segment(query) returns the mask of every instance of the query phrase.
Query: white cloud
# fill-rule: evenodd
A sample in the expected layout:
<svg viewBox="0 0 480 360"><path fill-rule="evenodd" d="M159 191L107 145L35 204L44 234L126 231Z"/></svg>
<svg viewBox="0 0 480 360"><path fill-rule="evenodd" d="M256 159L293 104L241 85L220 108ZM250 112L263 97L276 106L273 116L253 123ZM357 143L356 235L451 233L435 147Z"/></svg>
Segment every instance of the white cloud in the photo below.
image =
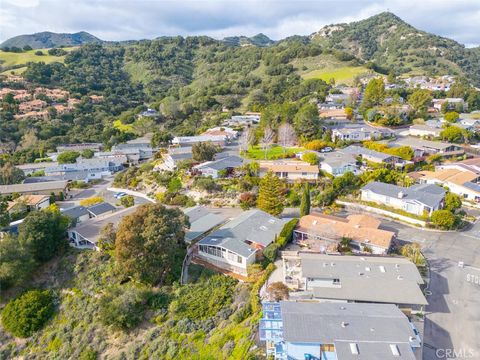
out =
<svg viewBox="0 0 480 360"><path fill-rule="evenodd" d="M297 34L304 35L317 31L326 24L355 21L388 10L396 14L417 28L452 38L464 44L479 44L480 0L365 0L299 0L295 1L279 0L139 0L135 1L121 0L3 0L0 12L0 36L2 40L17 35L42 31L73 32L84 30L106 40L119 40L149 38L166 35L193 35L204 34L219 38L235 35L252 35L262 32L274 39L278 39Z"/></svg>

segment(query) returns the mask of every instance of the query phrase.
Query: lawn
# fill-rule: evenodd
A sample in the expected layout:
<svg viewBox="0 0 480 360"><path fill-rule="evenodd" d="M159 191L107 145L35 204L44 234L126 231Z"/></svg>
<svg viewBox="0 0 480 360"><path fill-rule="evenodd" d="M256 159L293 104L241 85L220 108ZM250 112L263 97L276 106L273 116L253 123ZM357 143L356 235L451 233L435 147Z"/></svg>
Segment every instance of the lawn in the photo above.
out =
<svg viewBox="0 0 480 360"><path fill-rule="evenodd" d="M286 157L290 157L295 154L304 150L303 148L299 147L284 147L277 145L273 145L267 149L266 154L264 149L259 146L252 146L248 149L247 153L247 157L252 159L259 160L265 160L265 159L269 160L280 159Z"/></svg>
<svg viewBox="0 0 480 360"><path fill-rule="evenodd" d="M29 62L43 62L48 63L57 62L61 62L63 63L65 56L54 56L48 55L47 50L49 49L37 49L19 53L17 53L0 51L0 63L1 69L5 72L9 72L8 68L13 67L11 66L25 65ZM39 50L45 54L40 56L34 53ZM67 48L63 50L70 51L76 48L74 47ZM18 68L16 73L19 73ZM25 69L26 67L21 69Z"/></svg>

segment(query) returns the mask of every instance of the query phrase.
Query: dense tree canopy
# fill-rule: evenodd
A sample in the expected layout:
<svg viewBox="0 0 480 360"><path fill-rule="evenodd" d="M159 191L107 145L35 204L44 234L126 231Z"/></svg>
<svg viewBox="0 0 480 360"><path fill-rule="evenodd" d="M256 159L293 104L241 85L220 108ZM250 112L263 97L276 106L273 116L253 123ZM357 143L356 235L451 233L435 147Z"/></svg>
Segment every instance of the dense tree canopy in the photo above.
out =
<svg viewBox="0 0 480 360"><path fill-rule="evenodd" d="M179 209L169 209L159 204L147 204L141 206L132 214L124 217L118 227L115 243L115 256L118 271L123 275L145 283L153 284L170 282L178 277L178 272L185 253L186 245L184 241L185 231L189 221Z"/></svg>
<svg viewBox="0 0 480 360"><path fill-rule="evenodd" d="M281 214L284 208L284 204L283 185L281 181L274 173L269 171L260 181L259 193L257 201L257 207L262 210L273 215L277 216Z"/></svg>

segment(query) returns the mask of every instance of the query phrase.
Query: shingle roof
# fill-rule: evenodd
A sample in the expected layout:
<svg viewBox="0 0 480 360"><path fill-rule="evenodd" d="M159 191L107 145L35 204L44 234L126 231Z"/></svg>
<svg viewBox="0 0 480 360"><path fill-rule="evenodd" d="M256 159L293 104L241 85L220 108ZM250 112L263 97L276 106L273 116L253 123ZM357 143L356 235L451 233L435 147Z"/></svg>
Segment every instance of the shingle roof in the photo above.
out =
<svg viewBox="0 0 480 360"><path fill-rule="evenodd" d="M402 187L395 185L375 181L367 184L360 190L365 191L369 190L374 193L390 197L398 197L401 192L403 195L403 199L417 201L430 207L435 207L443 200L445 193L444 189L436 185L419 184L408 187Z"/></svg>
<svg viewBox="0 0 480 360"><path fill-rule="evenodd" d="M63 211L62 210L62 214L71 218L72 219L77 219L82 216L87 215L89 214L88 210L85 207L81 206L77 206L70 208Z"/></svg>
<svg viewBox="0 0 480 360"><path fill-rule="evenodd" d="M108 212L115 211L116 209L114 206L109 203L103 202L100 203L89 207L87 209L92 215L97 216Z"/></svg>
<svg viewBox="0 0 480 360"><path fill-rule="evenodd" d="M226 219L220 215L214 214L204 207L202 206L195 206L184 210L185 215L187 215L190 223L190 227L185 236L186 241L190 242L195 239L204 234L215 227L223 223Z"/></svg>
<svg viewBox="0 0 480 360"><path fill-rule="evenodd" d="M351 145L341 150L341 152L347 153L349 154L356 155L354 156L362 155L362 157L367 158L372 161L377 160L381 162L387 159L392 158L400 158L395 156L388 154L376 151L362 147L354 145Z"/></svg>
<svg viewBox="0 0 480 360"><path fill-rule="evenodd" d="M324 153L320 156L322 157L321 162L329 165L332 167L339 167L350 164L356 164L356 161L355 156L349 153L345 152L337 151L333 151L335 152L328 153Z"/></svg>
<svg viewBox="0 0 480 360"><path fill-rule="evenodd" d="M283 228L286 220L276 218L260 210L255 209L246 211L231 221L227 223L217 230L210 234L198 243L202 245L213 245L220 246L247 257L255 251L245 242L247 241L258 244L265 247L272 243Z"/></svg>
<svg viewBox="0 0 480 360"><path fill-rule="evenodd" d="M307 172L308 173L318 173L319 169L318 165L311 165L308 163L302 161L292 160L288 161L282 160L274 160L268 161L258 161L261 170L266 171L280 172L299 173Z"/></svg>
<svg viewBox="0 0 480 360"><path fill-rule="evenodd" d="M314 303L281 301L281 308L283 327L283 336L286 341L296 343L334 344L338 359L366 359L371 360L406 359L411 360L415 359L411 346L411 337L415 335L406 316L394 305L380 304L338 303ZM401 356L394 357L390 348L390 344L401 346ZM352 354L350 343L354 344L359 355Z"/></svg>
<svg viewBox="0 0 480 360"><path fill-rule="evenodd" d="M226 156L228 157L221 158L217 160L204 163L195 166L196 169L209 168L216 170L221 170L229 168L235 168L241 166L243 162L243 159L237 156Z"/></svg>

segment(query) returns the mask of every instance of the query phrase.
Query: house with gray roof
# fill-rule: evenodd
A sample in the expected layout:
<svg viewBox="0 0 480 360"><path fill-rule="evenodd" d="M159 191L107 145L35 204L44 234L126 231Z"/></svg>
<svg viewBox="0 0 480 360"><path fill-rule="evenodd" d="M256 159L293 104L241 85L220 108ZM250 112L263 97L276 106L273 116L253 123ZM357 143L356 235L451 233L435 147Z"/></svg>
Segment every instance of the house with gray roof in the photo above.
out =
<svg viewBox="0 0 480 360"><path fill-rule="evenodd" d="M52 193L57 194L61 193L66 194L67 190L68 181L48 181L31 183L27 183L7 185L0 185L0 195L9 195L17 193L23 195L27 194L36 195L51 195Z"/></svg>
<svg viewBox="0 0 480 360"><path fill-rule="evenodd" d="M429 155L437 154L443 157L449 157L463 155L465 152L463 148L457 145L449 143L426 140L418 138L412 137L404 137L388 144L391 147L396 147L407 146L411 147L414 151L414 156L417 158L422 158Z"/></svg>
<svg viewBox="0 0 480 360"><path fill-rule="evenodd" d="M394 305L384 304L338 303L319 303L283 301L279 303L263 303L263 316L259 325L260 340L265 341L267 354L277 360L294 359L358 360L414 360L421 357L422 342L418 331L403 312Z"/></svg>
<svg viewBox="0 0 480 360"><path fill-rule="evenodd" d="M113 213L116 209L114 206L109 203L105 202L101 202L101 203L96 204L89 207L87 209L91 217L97 217L102 216Z"/></svg>
<svg viewBox="0 0 480 360"><path fill-rule="evenodd" d="M441 186L430 184L417 184L410 187L404 187L375 181L367 184L361 190L361 200L380 204L405 211L420 216L426 214L431 217L432 212L443 208L446 191Z"/></svg>
<svg viewBox="0 0 480 360"><path fill-rule="evenodd" d="M79 225L68 230L68 237L72 246L87 249L98 249L98 242L100 238L101 231L107 223L112 223L116 228L123 217L132 214L137 208L137 206L133 206L125 209L120 210L106 216L99 217L88 220Z"/></svg>
<svg viewBox="0 0 480 360"><path fill-rule="evenodd" d="M320 169L334 176L341 176L347 172L351 172L356 173L358 169L357 161L354 155L347 152L339 151L335 151L328 153L322 153L320 161Z"/></svg>
<svg viewBox="0 0 480 360"><path fill-rule="evenodd" d="M242 165L243 161L241 157L232 155L234 156L228 156L212 161L206 162L195 166L192 168L205 176L210 176L214 179L218 179L220 171L226 171L228 172Z"/></svg>
<svg viewBox="0 0 480 360"><path fill-rule="evenodd" d="M415 264L403 257L330 255L317 253L285 251L282 252L284 283L295 291L290 293L290 300L361 302L394 304L400 307L419 310L428 303L421 288L425 283Z"/></svg>
<svg viewBox="0 0 480 360"><path fill-rule="evenodd" d="M228 222L217 230L211 233L197 243L197 256L199 259L207 262L218 268L245 276L247 275L247 267L255 262L257 258L261 256L261 250L271 244L280 233L287 221L282 219L278 219L263 211L255 209L246 211L234 219Z"/></svg>
<svg viewBox="0 0 480 360"><path fill-rule="evenodd" d="M90 214L85 206L75 206L61 211L63 215L69 217L72 221L73 226L75 226L80 223L90 219Z"/></svg>
<svg viewBox="0 0 480 360"><path fill-rule="evenodd" d="M190 223L190 227L185 235L185 241L188 243L197 240L210 231L216 227L222 224L226 221L226 218L220 215L215 214L205 207L203 206L195 206L183 210L185 215L188 217Z"/></svg>
<svg viewBox="0 0 480 360"><path fill-rule="evenodd" d="M171 171L175 170L178 164L182 161L188 160L192 160L192 149L191 145L186 147L175 147L169 148L167 153L163 154L163 158L164 162L163 164L166 169Z"/></svg>
<svg viewBox="0 0 480 360"><path fill-rule="evenodd" d="M356 156L354 157L360 156L363 160L375 163L389 164L394 165L402 165L406 162L399 157L369 149L356 145L351 145L339 151Z"/></svg>

